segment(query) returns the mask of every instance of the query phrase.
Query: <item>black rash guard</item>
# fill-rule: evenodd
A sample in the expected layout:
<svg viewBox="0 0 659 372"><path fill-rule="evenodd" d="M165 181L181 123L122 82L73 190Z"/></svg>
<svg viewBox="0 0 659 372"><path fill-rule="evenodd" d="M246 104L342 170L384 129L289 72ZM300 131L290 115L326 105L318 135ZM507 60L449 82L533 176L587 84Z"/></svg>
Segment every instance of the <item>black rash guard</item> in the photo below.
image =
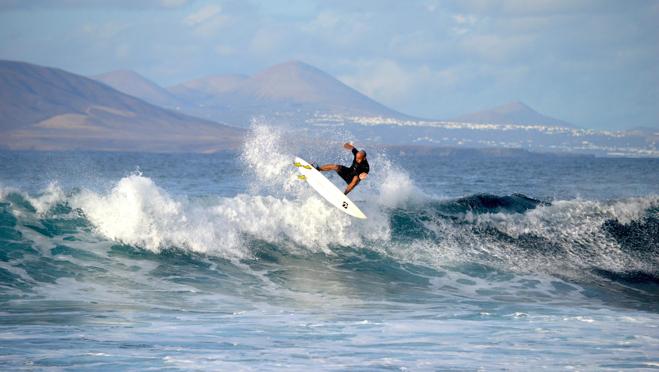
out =
<svg viewBox="0 0 659 372"><path fill-rule="evenodd" d="M353 161L351 166L347 167L340 165L337 172L342 179L348 184L350 184L355 176L358 176L362 173L369 173L369 166L368 162L365 157L360 164L356 162L356 155L359 151L353 147L352 151L353 157Z"/></svg>

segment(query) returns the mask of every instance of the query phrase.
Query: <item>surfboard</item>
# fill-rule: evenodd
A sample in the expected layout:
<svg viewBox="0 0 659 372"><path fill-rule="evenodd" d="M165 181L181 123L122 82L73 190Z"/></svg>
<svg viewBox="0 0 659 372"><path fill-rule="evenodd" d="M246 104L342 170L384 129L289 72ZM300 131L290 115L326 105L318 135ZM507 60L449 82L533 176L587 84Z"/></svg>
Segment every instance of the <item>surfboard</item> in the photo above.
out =
<svg viewBox="0 0 659 372"><path fill-rule="evenodd" d="M308 184L326 200L335 207L347 214L360 219L367 219L366 215L337 187L328 179L312 166L304 160L298 157L295 157L294 164L299 170L300 174L298 178L306 180Z"/></svg>

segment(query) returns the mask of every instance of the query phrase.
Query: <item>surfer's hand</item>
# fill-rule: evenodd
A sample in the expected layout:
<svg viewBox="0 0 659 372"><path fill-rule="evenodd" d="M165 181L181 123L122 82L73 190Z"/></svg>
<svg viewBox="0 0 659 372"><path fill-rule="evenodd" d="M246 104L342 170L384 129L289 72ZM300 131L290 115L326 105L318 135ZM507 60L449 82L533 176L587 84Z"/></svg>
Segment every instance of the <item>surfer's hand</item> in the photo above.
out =
<svg viewBox="0 0 659 372"><path fill-rule="evenodd" d="M367 173L362 173L359 175L359 179L362 180L366 179L368 175Z"/></svg>
<svg viewBox="0 0 659 372"><path fill-rule="evenodd" d="M345 143L343 146L344 148L348 150L352 150L354 147L353 145L349 143Z"/></svg>

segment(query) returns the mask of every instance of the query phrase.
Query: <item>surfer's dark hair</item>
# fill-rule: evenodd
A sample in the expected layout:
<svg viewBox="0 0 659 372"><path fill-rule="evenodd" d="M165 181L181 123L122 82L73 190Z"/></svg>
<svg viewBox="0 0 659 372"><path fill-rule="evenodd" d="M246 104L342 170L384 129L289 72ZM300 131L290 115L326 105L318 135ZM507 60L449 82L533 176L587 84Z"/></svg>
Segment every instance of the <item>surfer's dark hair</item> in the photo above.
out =
<svg viewBox="0 0 659 372"><path fill-rule="evenodd" d="M362 150L359 151L362 152L364 156L365 159L367 156L367 155L366 151Z"/></svg>

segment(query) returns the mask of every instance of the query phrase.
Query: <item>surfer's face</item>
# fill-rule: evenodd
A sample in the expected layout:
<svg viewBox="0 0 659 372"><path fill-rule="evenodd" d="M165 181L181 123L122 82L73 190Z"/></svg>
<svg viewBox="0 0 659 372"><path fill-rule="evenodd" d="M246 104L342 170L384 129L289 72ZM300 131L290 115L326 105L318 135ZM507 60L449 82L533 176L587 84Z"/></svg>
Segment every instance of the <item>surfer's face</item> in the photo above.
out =
<svg viewBox="0 0 659 372"><path fill-rule="evenodd" d="M363 152L361 151L360 151L356 154L355 159L357 163L359 163L363 160L365 156Z"/></svg>

